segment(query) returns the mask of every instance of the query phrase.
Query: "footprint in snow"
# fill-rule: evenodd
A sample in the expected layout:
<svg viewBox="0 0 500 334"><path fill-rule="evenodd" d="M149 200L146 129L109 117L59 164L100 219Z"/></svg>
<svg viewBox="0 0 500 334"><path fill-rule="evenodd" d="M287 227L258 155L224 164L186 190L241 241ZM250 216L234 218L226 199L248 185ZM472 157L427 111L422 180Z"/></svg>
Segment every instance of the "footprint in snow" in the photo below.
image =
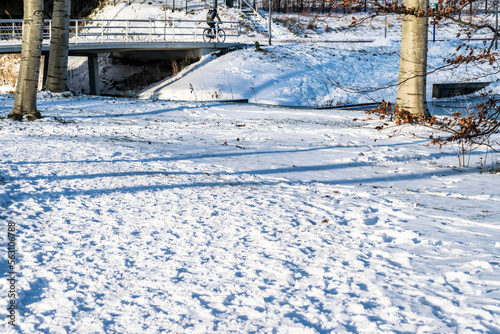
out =
<svg viewBox="0 0 500 334"><path fill-rule="evenodd" d="M373 217L371 218L365 218L364 220L364 224L367 225L374 225L378 223L379 218L377 217Z"/></svg>

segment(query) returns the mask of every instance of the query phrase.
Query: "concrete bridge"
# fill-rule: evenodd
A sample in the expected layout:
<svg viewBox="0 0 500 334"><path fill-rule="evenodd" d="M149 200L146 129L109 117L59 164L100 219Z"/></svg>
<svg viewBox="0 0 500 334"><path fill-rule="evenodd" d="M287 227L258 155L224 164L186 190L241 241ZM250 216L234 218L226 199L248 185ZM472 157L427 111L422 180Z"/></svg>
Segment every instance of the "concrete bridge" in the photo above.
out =
<svg viewBox="0 0 500 334"><path fill-rule="evenodd" d="M187 59L198 60L205 54L219 50L242 47L246 44L237 42L242 32L240 22L221 22L216 34L207 30L206 22L188 20L71 20L70 31L69 56L87 57L90 86L90 93L94 95L100 95L98 56L102 54L116 54L123 58L146 60L164 59L171 60ZM21 53L22 29L23 20L0 20L0 54L10 54ZM42 55L48 56L49 46L51 21L46 19L44 26L44 40L42 46ZM44 57L45 61L48 62L48 57Z"/></svg>

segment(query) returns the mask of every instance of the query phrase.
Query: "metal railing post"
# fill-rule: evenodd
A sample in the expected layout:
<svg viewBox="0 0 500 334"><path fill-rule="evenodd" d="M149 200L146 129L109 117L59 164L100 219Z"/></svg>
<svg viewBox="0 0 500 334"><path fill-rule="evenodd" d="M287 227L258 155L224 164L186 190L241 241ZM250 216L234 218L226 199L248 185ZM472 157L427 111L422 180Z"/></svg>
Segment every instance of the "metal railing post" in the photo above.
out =
<svg viewBox="0 0 500 334"><path fill-rule="evenodd" d="M175 22L172 18L171 22L172 24L172 42L176 41L175 40Z"/></svg>
<svg viewBox="0 0 500 334"><path fill-rule="evenodd" d="M268 18L268 45L271 46L272 44L272 5L271 0L269 0L269 4L268 13L269 17Z"/></svg>
<svg viewBox="0 0 500 334"><path fill-rule="evenodd" d="M100 21L101 23L101 43L104 43L104 26L102 18Z"/></svg>
<svg viewBox="0 0 500 334"><path fill-rule="evenodd" d="M125 42L128 43L129 31L129 22L127 19L126 24L126 31Z"/></svg>
<svg viewBox="0 0 500 334"><path fill-rule="evenodd" d="M152 40L152 21L150 18L149 23L149 41L151 44Z"/></svg>
<svg viewBox="0 0 500 334"><path fill-rule="evenodd" d="M495 3L495 38L496 36L495 45L495 49L498 49L498 33L499 19L498 14L499 16L498 9L498 0L496 0Z"/></svg>
<svg viewBox="0 0 500 334"><path fill-rule="evenodd" d="M77 20L75 21L76 37L76 44L80 43L79 42L79 23L78 25L79 21Z"/></svg>

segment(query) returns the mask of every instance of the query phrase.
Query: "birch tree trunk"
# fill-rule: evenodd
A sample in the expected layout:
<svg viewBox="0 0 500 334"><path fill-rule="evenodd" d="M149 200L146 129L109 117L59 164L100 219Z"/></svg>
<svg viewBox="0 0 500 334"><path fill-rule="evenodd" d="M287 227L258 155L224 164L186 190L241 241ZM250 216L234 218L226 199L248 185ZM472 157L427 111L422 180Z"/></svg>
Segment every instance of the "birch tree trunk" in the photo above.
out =
<svg viewBox="0 0 500 334"><path fill-rule="evenodd" d="M18 120L23 120L23 118L34 119L41 118L41 114L37 111L36 100L40 67L40 63L43 32L43 0L24 0L24 25L22 43L22 49L19 74L17 82L14 105L12 111L7 117Z"/></svg>
<svg viewBox="0 0 500 334"><path fill-rule="evenodd" d="M68 56L69 32L71 0L54 0L52 20L51 35L47 73L47 78L44 89L54 92L62 92L67 90L67 78Z"/></svg>
<svg viewBox="0 0 500 334"><path fill-rule="evenodd" d="M427 16L404 15L402 25L402 35L400 61L399 78L397 98L397 103L400 108L408 111L414 114L420 114L429 117L426 101L426 84L427 62L428 20ZM428 4L427 0L404 0L404 4L406 8L414 8L426 12Z"/></svg>

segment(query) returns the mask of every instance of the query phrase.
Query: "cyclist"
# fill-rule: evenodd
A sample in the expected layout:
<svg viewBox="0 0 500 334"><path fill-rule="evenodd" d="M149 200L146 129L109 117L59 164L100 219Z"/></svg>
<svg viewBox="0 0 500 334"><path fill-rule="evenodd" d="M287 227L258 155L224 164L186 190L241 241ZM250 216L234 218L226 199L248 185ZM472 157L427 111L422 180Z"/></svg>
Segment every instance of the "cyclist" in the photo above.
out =
<svg viewBox="0 0 500 334"><path fill-rule="evenodd" d="M209 10L207 14L207 23L210 28L212 34L214 34L216 33L215 28L216 24L215 21L216 17L221 23L221 20L217 12L217 10L214 6L214 8Z"/></svg>

